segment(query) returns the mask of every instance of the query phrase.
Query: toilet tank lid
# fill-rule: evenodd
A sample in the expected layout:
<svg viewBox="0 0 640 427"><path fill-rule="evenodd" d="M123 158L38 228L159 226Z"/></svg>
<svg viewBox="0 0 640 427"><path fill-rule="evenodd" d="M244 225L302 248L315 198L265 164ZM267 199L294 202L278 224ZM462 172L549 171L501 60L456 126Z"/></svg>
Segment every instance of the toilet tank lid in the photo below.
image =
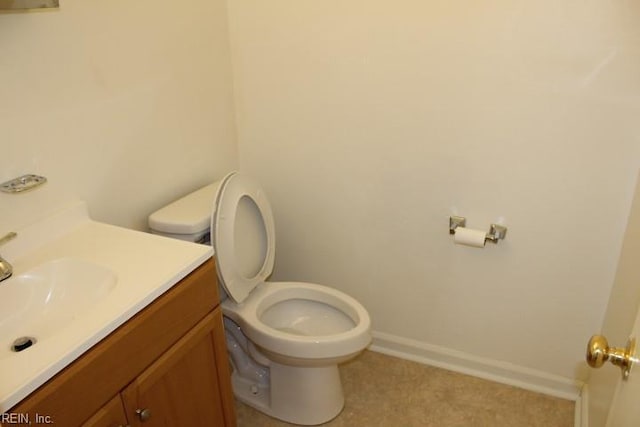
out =
<svg viewBox="0 0 640 427"><path fill-rule="evenodd" d="M179 234L194 234L207 230L210 226L211 215L220 181L216 181L189 194L160 209L149 216L148 221L149 226L152 230L166 233Z"/></svg>

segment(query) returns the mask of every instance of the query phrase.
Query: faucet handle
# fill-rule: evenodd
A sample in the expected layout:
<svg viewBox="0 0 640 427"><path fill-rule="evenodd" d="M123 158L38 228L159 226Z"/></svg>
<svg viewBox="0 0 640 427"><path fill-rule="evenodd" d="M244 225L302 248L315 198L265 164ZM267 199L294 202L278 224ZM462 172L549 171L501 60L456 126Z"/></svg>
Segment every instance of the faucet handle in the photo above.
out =
<svg viewBox="0 0 640 427"><path fill-rule="evenodd" d="M0 245L2 245L17 237L17 233L15 232L9 232L4 236L0 238Z"/></svg>

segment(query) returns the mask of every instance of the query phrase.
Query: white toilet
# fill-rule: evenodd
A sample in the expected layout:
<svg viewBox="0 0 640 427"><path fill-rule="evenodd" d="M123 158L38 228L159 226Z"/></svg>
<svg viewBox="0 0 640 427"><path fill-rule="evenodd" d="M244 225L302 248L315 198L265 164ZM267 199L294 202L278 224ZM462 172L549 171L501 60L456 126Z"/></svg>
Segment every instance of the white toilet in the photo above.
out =
<svg viewBox="0 0 640 427"><path fill-rule="evenodd" d="M154 233L191 241L206 242L209 235L214 248L219 278L224 292L222 306L228 350L233 369L232 382L236 397L247 404L271 416L294 424L311 425L324 423L337 416L345 404L337 365L359 354L371 342L369 314L358 301L335 289L315 284L295 282L267 282L274 266L275 236L273 216L265 194L256 183L244 175L234 172L223 179L194 192L152 214L149 218L149 226Z"/></svg>

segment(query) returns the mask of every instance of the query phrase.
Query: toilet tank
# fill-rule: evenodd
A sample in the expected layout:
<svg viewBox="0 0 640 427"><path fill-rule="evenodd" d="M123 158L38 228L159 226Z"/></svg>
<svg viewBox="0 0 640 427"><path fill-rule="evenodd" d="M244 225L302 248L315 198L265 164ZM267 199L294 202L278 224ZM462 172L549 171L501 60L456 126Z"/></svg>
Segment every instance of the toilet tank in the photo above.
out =
<svg viewBox="0 0 640 427"><path fill-rule="evenodd" d="M148 223L151 233L188 241L208 244L210 240L210 223L216 195L222 181L216 181L189 194L175 201L151 214L148 219Z"/></svg>

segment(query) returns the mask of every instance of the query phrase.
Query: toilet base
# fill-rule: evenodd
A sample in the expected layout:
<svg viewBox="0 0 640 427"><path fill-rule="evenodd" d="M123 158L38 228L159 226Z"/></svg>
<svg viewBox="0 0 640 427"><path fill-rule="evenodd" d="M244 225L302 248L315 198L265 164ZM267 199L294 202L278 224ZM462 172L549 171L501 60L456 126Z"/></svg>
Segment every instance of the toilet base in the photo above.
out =
<svg viewBox="0 0 640 427"><path fill-rule="evenodd" d="M341 411L344 406L344 397L337 364L321 367L301 367L284 365L272 362L269 367L270 373L270 386L262 385L241 376L235 369L231 377L235 396L244 403L268 415L290 423L302 425L315 425L324 423L336 417Z"/></svg>

